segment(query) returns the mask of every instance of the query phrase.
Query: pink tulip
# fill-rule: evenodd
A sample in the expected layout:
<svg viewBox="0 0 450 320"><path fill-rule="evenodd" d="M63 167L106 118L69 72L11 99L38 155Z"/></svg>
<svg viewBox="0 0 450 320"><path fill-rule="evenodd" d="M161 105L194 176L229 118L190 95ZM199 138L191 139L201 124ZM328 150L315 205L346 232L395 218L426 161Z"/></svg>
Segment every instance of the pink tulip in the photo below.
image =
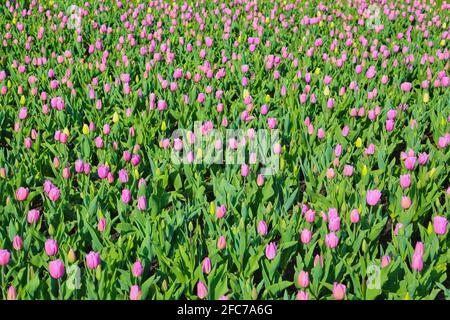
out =
<svg viewBox="0 0 450 320"><path fill-rule="evenodd" d="M48 239L45 243L45 251L48 256L55 256L58 252L58 245L57 241L52 239Z"/></svg>
<svg viewBox="0 0 450 320"><path fill-rule="evenodd" d="M133 263L132 272L133 276L136 277L136 278L141 276L143 272L143 267L139 259L138 258L134 264Z"/></svg>
<svg viewBox="0 0 450 320"><path fill-rule="evenodd" d="M324 265L323 257L322 255L316 254L315 259L314 257L314 262L313 264L315 268L317 264L318 263L319 263L322 269Z"/></svg>
<svg viewBox="0 0 450 320"><path fill-rule="evenodd" d="M315 211L311 209L308 209L305 213L305 220L309 223L313 223L315 220Z"/></svg>
<svg viewBox="0 0 450 320"><path fill-rule="evenodd" d="M103 218L99 219L97 226L98 231L103 232L105 231L106 227L106 218L102 217Z"/></svg>
<svg viewBox="0 0 450 320"><path fill-rule="evenodd" d="M241 176L244 177L248 176L249 174L249 172L250 170L248 165L244 163L244 164L241 165Z"/></svg>
<svg viewBox="0 0 450 320"><path fill-rule="evenodd" d="M264 220L260 220L257 227L257 231L260 236L264 236L266 235L268 231L268 227L265 221Z"/></svg>
<svg viewBox="0 0 450 320"><path fill-rule="evenodd" d="M428 161L429 157L427 153L425 152L421 153L419 155L418 161L420 165L425 165Z"/></svg>
<svg viewBox="0 0 450 320"><path fill-rule="evenodd" d="M109 172L109 166L101 165L99 165L98 168L97 172L100 179L105 179L107 176Z"/></svg>
<svg viewBox="0 0 450 320"><path fill-rule="evenodd" d="M419 255L423 255L424 253L424 246L423 242L419 241L417 242L416 242L414 254L415 253Z"/></svg>
<svg viewBox="0 0 450 320"><path fill-rule="evenodd" d="M123 189L121 195L121 199L124 204L128 204L131 200L131 191L128 189Z"/></svg>
<svg viewBox="0 0 450 320"><path fill-rule="evenodd" d="M318 131L317 136L319 139L323 139L325 136L325 132L323 128L319 128Z"/></svg>
<svg viewBox="0 0 450 320"><path fill-rule="evenodd" d="M55 279L59 279L63 277L65 273L65 270L64 263L59 259L52 261L49 264L49 272L51 277Z"/></svg>
<svg viewBox="0 0 450 320"><path fill-rule="evenodd" d="M60 196L60 190L56 187L52 187L54 188L51 188L48 194L49 198L51 201L55 201L59 200Z"/></svg>
<svg viewBox="0 0 450 320"><path fill-rule="evenodd" d="M342 300L345 298L346 290L346 286L343 284L341 284L334 282L333 287L333 292L332 290L333 296L336 300Z"/></svg>
<svg viewBox="0 0 450 320"><path fill-rule="evenodd" d="M298 280L298 285L303 288L307 288L309 285L309 276L308 272L302 271L301 271L298 276L297 282Z"/></svg>
<svg viewBox="0 0 450 320"><path fill-rule="evenodd" d="M208 294L208 290L205 284L201 281L200 280L197 284L197 295L200 299L204 299Z"/></svg>
<svg viewBox="0 0 450 320"><path fill-rule="evenodd" d="M377 190L367 190L366 196L366 200L367 202L370 206L374 206L378 203L380 199L382 194L381 191Z"/></svg>
<svg viewBox="0 0 450 320"><path fill-rule="evenodd" d="M40 212L36 209L32 209L28 211L27 218L28 223L31 224L37 223L40 217Z"/></svg>
<svg viewBox="0 0 450 320"><path fill-rule="evenodd" d="M300 239L303 244L309 244L312 238L312 233L311 231L307 229L303 229L300 236Z"/></svg>
<svg viewBox="0 0 450 320"><path fill-rule="evenodd" d="M277 253L277 247L275 242L270 242L266 247L265 252L267 259L272 260L276 257Z"/></svg>
<svg viewBox="0 0 450 320"><path fill-rule="evenodd" d="M381 263L381 267L383 268L389 265L391 261L391 257L386 255L382 257Z"/></svg>
<svg viewBox="0 0 450 320"><path fill-rule="evenodd" d="M409 188L411 183L411 178L410 174L400 175L400 184L401 188Z"/></svg>
<svg viewBox="0 0 450 320"><path fill-rule="evenodd" d="M29 192L29 188L19 187L16 192L16 199L19 201L24 201L27 199Z"/></svg>
<svg viewBox="0 0 450 320"><path fill-rule="evenodd" d="M226 240L224 236L220 236L217 241L217 248L220 250L222 250L226 248Z"/></svg>
<svg viewBox="0 0 450 320"><path fill-rule="evenodd" d="M10 252L8 250L4 249L0 249L0 266L5 266L9 264L10 258Z"/></svg>
<svg viewBox="0 0 450 320"><path fill-rule="evenodd" d="M7 300L12 301L12 300L16 300L17 298L17 291L15 287L11 286L8 288L7 295Z"/></svg>
<svg viewBox="0 0 450 320"><path fill-rule="evenodd" d="M20 251L23 247L23 242L22 238L18 235L15 235L13 241L13 247L16 251Z"/></svg>
<svg viewBox="0 0 450 320"><path fill-rule="evenodd" d="M358 209L353 209L350 214L350 219L353 224L355 224L359 222L360 218L360 217Z"/></svg>
<svg viewBox="0 0 450 320"><path fill-rule="evenodd" d="M86 257L86 264L89 269L95 269L99 266L101 261L100 259L100 255L98 252L90 251L88 255Z"/></svg>
<svg viewBox="0 0 450 320"><path fill-rule="evenodd" d="M411 266L412 270L416 271L421 272L423 268L423 259L422 255L415 253L414 252L412 259Z"/></svg>
<svg viewBox="0 0 450 320"><path fill-rule="evenodd" d="M414 169L416 162L416 157L412 157L408 156L405 160L405 168L409 170L414 170Z"/></svg>
<svg viewBox="0 0 450 320"><path fill-rule="evenodd" d="M352 176L353 172L353 166L349 165L345 165L344 168L343 174L348 177Z"/></svg>
<svg viewBox="0 0 450 320"><path fill-rule="evenodd" d="M329 218L328 225L329 230L333 232L338 231L340 228L340 219L337 215L336 217L333 217Z"/></svg>
<svg viewBox="0 0 450 320"><path fill-rule="evenodd" d="M225 205L221 204L223 205L221 205L217 207L216 208L216 216L218 219L222 219L226 214L226 209Z"/></svg>
<svg viewBox="0 0 450 320"><path fill-rule="evenodd" d="M443 235L447 232L447 228L448 220L445 218L447 217L439 216L435 216L433 219L433 226L434 232L438 235Z"/></svg>
<svg viewBox="0 0 450 320"><path fill-rule="evenodd" d="M336 248L339 243L339 239L333 231L325 236L325 243L328 248Z"/></svg>
<svg viewBox="0 0 450 320"><path fill-rule="evenodd" d="M401 90L405 92L407 92L411 91L412 87L412 84L409 82L405 82L401 84Z"/></svg>
<svg viewBox="0 0 450 320"><path fill-rule="evenodd" d="M309 294L307 292L303 291L298 291L297 295L296 296L296 300L309 300Z"/></svg>
<svg viewBox="0 0 450 320"><path fill-rule="evenodd" d="M407 196L403 196L401 200L401 207L404 209L408 209L411 205L411 199Z"/></svg>
<svg viewBox="0 0 450 320"><path fill-rule="evenodd" d="M202 262L202 272L206 274L209 274L211 271L211 262L210 258L207 257L206 256Z"/></svg>
<svg viewBox="0 0 450 320"><path fill-rule="evenodd" d="M264 176L261 174L260 173L257 177L257 185L260 187L264 185Z"/></svg>
<svg viewBox="0 0 450 320"><path fill-rule="evenodd" d="M130 290L130 300L140 300L141 294L141 290L139 286L137 285L133 285Z"/></svg>

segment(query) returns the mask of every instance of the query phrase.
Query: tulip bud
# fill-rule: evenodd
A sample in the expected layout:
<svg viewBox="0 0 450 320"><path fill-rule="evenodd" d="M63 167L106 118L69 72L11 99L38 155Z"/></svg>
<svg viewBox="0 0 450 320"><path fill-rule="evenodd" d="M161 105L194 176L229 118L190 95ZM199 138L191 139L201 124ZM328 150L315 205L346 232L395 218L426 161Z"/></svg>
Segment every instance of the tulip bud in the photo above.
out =
<svg viewBox="0 0 450 320"><path fill-rule="evenodd" d="M166 279L164 279L161 286L162 291L165 292L168 290L168 284Z"/></svg>
<svg viewBox="0 0 450 320"><path fill-rule="evenodd" d="M17 298L17 292L15 288L16 287L10 286L8 289L7 296L7 300L16 300Z"/></svg>
<svg viewBox="0 0 450 320"><path fill-rule="evenodd" d="M220 250L222 250L226 248L226 240L224 236L220 236L218 239L217 244L217 248Z"/></svg>
<svg viewBox="0 0 450 320"><path fill-rule="evenodd" d="M209 274L211 271L211 260L207 257L206 256L202 262L202 272L206 274Z"/></svg>
<svg viewBox="0 0 450 320"><path fill-rule="evenodd" d="M143 271L143 267L139 259L134 263L132 270L132 273L134 277L138 277L142 275Z"/></svg>
<svg viewBox="0 0 450 320"><path fill-rule="evenodd" d="M141 291L138 285L133 285L130 290L130 300L140 300L141 295Z"/></svg>
<svg viewBox="0 0 450 320"><path fill-rule="evenodd" d="M309 285L309 276L308 272L302 271L301 271L298 276L298 285L303 288L307 288Z"/></svg>
<svg viewBox="0 0 450 320"><path fill-rule="evenodd" d="M200 299L204 299L208 294L208 290L205 284L201 281L200 280L197 284L197 295Z"/></svg>
<svg viewBox="0 0 450 320"><path fill-rule="evenodd" d="M18 251L20 251L23 247L23 241L21 237L17 235L16 234L13 240L13 248Z"/></svg>
<svg viewBox="0 0 450 320"><path fill-rule="evenodd" d="M49 235L52 236L55 232L55 230L52 224L50 224L48 230Z"/></svg>
<svg viewBox="0 0 450 320"><path fill-rule="evenodd" d="M389 265L391 261L391 257L386 255L382 257L381 263L381 267L383 268Z"/></svg>
<svg viewBox="0 0 450 320"><path fill-rule="evenodd" d="M258 233L260 236L264 236L266 235L268 231L268 227L265 221L263 220L259 222L257 228Z"/></svg>
<svg viewBox="0 0 450 320"><path fill-rule="evenodd" d="M340 284L335 282L333 286L333 292L332 290L333 295L336 300L343 300L345 297L346 291L346 287L344 284Z"/></svg>
<svg viewBox="0 0 450 320"><path fill-rule="evenodd" d="M257 300L258 298L258 293L256 288L254 287L253 286L251 295L253 300Z"/></svg>
<svg viewBox="0 0 450 320"><path fill-rule="evenodd" d="M277 247L275 242L271 242L266 246L265 253L268 260L274 260L277 254Z"/></svg>
<svg viewBox="0 0 450 320"><path fill-rule="evenodd" d="M74 263L76 260L76 255L73 249L71 248L70 248L67 256L69 264L70 263Z"/></svg>

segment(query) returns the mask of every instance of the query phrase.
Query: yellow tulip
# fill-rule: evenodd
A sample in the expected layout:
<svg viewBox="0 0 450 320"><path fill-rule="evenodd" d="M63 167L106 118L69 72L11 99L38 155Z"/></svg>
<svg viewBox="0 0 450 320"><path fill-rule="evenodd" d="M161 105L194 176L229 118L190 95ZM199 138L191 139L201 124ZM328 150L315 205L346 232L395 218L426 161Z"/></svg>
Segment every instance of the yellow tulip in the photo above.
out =
<svg viewBox="0 0 450 320"><path fill-rule="evenodd" d="M90 130L89 129L88 125L87 124L83 124L82 132L84 135L88 135Z"/></svg>
<svg viewBox="0 0 450 320"><path fill-rule="evenodd" d="M161 130L164 131L167 129L165 121L163 120L161 124Z"/></svg>
<svg viewBox="0 0 450 320"><path fill-rule="evenodd" d="M138 169L135 169L134 172L135 178L138 179L139 179L140 176L139 173Z"/></svg>
<svg viewBox="0 0 450 320"><path fill-rule="evenodd" d="M436 168L432 168L429 172L430 173L428 173L430 178L432 178L436 171Z"/></svg>
<svg viewBox="0 0 450 320"><path fill-rule="evenodd" d="M355 145L357 148L361 148L362 146L362 139L360 138L358 138L355 143Z"/></svg>
<svg viewBox="0 0 450 320"><path fill-rule="evenodd" d="M114 112L112 120L115 124L116 123L119 121L119 116L117 112Z"/></svg>
<svg viewBox="0 0 450 320"><path fill-rule="evenodd" d="M20 99L20 104L23 105L25 104L26 100L25 96L22 95Z"/></svg>
<svg viewBox="0 0 450 320"><path fill-rule="evenodd" d="M362 176L366 176L368 173L368 169L366 165L365 164L362 168L361 173Z"/></svg>
<svg viewBox="0 0 450 320"><path fill-rule="evenodd" d="M69 129L66 127L65 129L64 127L63 133L65 133L68 137L70 134Z"/></svg>
<svg viewBox="0 0 450 320"><path fill-rule="evenodd" d="M443 48L445 46L446 42L444 39L440 41L440 44Z"/></svg>
<svg viewBox="0 0 450 320"><path fill-rule="evenodd" d="M323 92L325 96L331 95L330 94L330 90L328 86L326 86Z"/></svg>
<svg viewBox="0 0 450 320"><path fill-rule="evenodd" d="M244 99L245 98L249 96L249 91L246 89L244 89L243 94Z"/></svg>
<svg viewBox="0 0 450 320"><path fill-rule="evenodd" d="M209 207L210 214L214 214L215 212L215 204L212 200L210 203L210 209Z"/></svg>
<svg viewBox="0 0 450 320"><path fill-rule="evenodd" d="M433 227L430 221L427 228L427 232L429 236L430 235L433 233Z"/></svg>
<svg viewBox="0 0 450 320"><path fill-rule="evenodd" d="M423 101L424 103L428 103L430 98L428 93L426 91L423 96Z"/></svg>
<svg viewBox="0 0 450 320"><path fill-rule="evenodd" d="M271 98L269 95L266 95L265 97L265 101L266 103L270 102Z"/></svg>

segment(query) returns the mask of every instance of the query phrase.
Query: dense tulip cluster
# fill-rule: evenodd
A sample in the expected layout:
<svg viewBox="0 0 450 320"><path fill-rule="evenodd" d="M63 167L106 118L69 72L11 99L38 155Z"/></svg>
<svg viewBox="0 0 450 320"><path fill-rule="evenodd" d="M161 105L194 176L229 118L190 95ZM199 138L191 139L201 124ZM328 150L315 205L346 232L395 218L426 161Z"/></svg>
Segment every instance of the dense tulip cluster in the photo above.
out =
<svg viewBox="0 0 450 320"><path fill-rule="evenodd" d="M448 286L450 193L450 3L435 0L397 1L242 0L146 1L116 0L84 1L38 0L20 1L4 0L0 5L0 299L338 299L423 299L450 298ZM223 161L207 161L215 154Z"/></svg>

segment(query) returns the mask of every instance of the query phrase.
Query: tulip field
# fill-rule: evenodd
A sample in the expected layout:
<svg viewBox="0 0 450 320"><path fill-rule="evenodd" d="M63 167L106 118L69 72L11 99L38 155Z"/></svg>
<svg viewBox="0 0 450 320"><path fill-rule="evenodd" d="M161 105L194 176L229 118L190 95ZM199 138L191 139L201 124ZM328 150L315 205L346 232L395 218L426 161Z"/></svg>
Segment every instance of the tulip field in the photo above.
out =
<svg viewBox="0 0 450 320"><path fill-rule="evenodd" d="M430 0L335 0L184 0L172 1L112 0L90 1L68 0L3 0L0 9L0 299L16 300L275 300L397 300L450 299L450 245L448 220L450 213L450 2Z"/></svg>

